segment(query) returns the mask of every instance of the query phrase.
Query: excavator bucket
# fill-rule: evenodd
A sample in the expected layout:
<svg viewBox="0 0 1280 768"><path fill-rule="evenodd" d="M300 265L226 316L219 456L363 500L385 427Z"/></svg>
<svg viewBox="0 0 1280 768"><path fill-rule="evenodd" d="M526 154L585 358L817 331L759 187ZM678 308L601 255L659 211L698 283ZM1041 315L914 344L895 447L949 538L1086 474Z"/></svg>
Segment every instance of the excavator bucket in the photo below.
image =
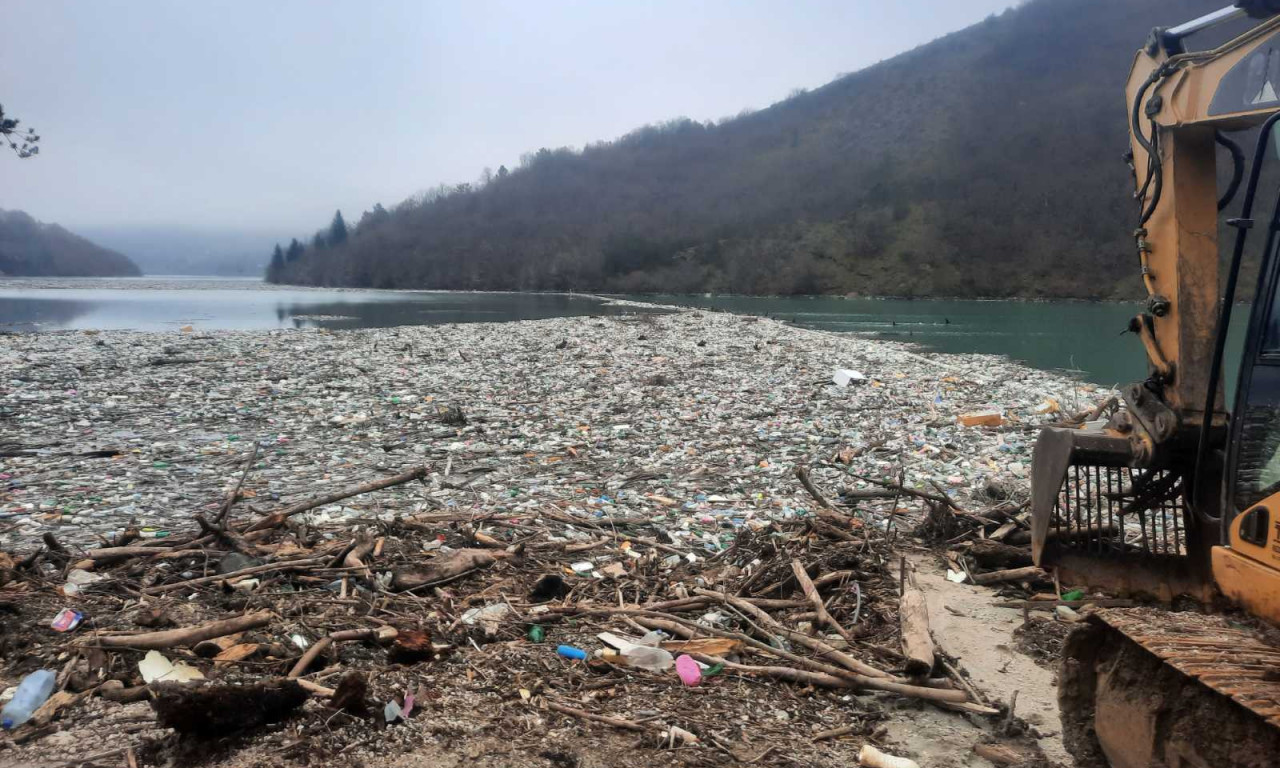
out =
<svg viewBox="0 0 1280 768"><path fill-rule="evenodd" d="M1097 501L1108 501L1094 496L1115 491L1120 484L1119 478L1111 478L1116 470L1128 469L1132 455L1128 439L1118 435L1065 428L1047 428L1041 431L1033 450L1031 494L1033 558L1038 565L1050 565L1064 542L1074 539L1089 540L1091 535L1101 542L1115 537L1114 514L1104 520ZM1092 494L1090 480L1096 477L1098 494Z"/></svg>
<svg viewBox="0 0 1280 768"><path fill-rule="evenodd" d="M1209 593L1207 574L1193 555L1197 533L1190 525L1183 496L1183 474L1167 468L1136 466L1128 437L1112 430L1095 431L1048 427L1041 432L1034 449L1032 467L1032 554L1037 566L1056 568L1065 583L1105 590L1118 596L1149 597L1166 600L1184 594L1204 599Z"/></svg>

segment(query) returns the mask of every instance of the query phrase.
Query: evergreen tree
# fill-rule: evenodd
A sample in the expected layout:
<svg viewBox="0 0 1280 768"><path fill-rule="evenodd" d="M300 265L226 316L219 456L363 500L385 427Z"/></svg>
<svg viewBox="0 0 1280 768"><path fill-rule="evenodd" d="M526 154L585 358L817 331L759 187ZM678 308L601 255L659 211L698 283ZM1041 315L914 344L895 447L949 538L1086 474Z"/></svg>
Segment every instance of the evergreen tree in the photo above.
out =
<svg viewBox="0 0 1280 768"><path fill-rule="evenodd" d="M280 245L276 243L265 277L267 283L275 283L279 281L280 274L285 265L285 260L284 253Z"/></svg>
<svg viewBox="0 0 1280 768"><path fill-rule="evenodd" d="M315 233L312 240L312 248L316 250L323 250L327 245L324 230Z"/></svg>
<svg viewBox="0 0 1280 768"><path fill-rule="evenodd" d="M505 165L500 165L500 166L497 172L497 177L501 179L508 176L509 172Z"/></svg>
<svg viewBox="0 0 1280 768"><path fill-rule="evenodd" d="M327 241L329 245L338 246L346 242L348 235L348 230L340 210L337 210L330 226Z"/></svg>
<svg viewBox="0 0 1280 768"><path fill-rule="evenodd" d="M295 238L293 238L286 252L286 262L291 263L297 261L302 255L305 249L303 245Z"/></svg>

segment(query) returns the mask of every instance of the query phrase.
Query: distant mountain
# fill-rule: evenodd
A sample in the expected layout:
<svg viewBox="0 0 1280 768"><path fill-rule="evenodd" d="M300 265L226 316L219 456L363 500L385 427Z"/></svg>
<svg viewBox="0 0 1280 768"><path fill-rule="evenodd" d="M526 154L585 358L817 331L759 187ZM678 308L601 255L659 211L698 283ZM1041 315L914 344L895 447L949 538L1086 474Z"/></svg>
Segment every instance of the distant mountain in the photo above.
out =
<svg viewBox="0 0 1280 768"><path fill-rule="evenodd" d="M136 276L141 274L139 267L123 254L98 245L57 225L40 222L24 212L0 210L0 275L11 276Z"/></svg>
<svg viewBox="0 0 1280 768"><path fill-rule="evenodd" d="M176 226L103 226L82 229L83 233L98 242L127 254L149 275L199 275L233 277L238 276L261 277L270 255L263 245L279 239L279 233L255 231L201 230Z"/></svg>
<svg viewBox="0 0 1280 768"><path fill-rule="evenodd" d="M1121 159L1127 139L1123 88L1132 59L1153 26L1177 24L1223 5L1223 0L1032 0L981 23L762 110L715 124L678 119L577 151L540 149L483 185L462 185L402 203L383 218L368 217L341 246L325 245L322 236L272 269L268 277L283 282L388 287L774 293L847 293L867 295L995 297L1119 297L1139 290L1131 233L1136 217L1130 172Z"/></svg>

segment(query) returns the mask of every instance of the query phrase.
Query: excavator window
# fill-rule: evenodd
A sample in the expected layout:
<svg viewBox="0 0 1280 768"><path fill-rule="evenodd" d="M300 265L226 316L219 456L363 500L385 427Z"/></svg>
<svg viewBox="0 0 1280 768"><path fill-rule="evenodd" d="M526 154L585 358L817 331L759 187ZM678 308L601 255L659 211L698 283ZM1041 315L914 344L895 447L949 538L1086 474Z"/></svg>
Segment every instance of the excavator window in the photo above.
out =
<svg viewBox="0 0 1280 768"><path fill-rule="evenodd" d="M1276 253L1280 241L1273 235L1266 240L1255 301L1251 313L1234 408L1232 449L1234 454L1232 501L1236 510L1242 511L1280 490L1280 292L1276 289L1280 276L1280 260ZM1280 222L1280 205L1273 216L1273 227Z"/></svg>

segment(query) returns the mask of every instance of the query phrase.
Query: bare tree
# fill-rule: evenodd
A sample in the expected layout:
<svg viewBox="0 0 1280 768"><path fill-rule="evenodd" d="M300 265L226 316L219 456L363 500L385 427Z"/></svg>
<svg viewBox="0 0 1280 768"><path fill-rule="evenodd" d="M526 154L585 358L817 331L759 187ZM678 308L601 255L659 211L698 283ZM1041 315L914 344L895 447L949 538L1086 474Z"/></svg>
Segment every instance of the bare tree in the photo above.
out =
<svg viewBox="0 0 1280 768"><path fill-rule="evenodd" d="M7 145L16 153L19 158L27 158L38 154L39 150L38 144L40 137L33 128L28 128L25 134L19 130L19 119L6 118L2 106L0 106L0 142Z"/></svg>

